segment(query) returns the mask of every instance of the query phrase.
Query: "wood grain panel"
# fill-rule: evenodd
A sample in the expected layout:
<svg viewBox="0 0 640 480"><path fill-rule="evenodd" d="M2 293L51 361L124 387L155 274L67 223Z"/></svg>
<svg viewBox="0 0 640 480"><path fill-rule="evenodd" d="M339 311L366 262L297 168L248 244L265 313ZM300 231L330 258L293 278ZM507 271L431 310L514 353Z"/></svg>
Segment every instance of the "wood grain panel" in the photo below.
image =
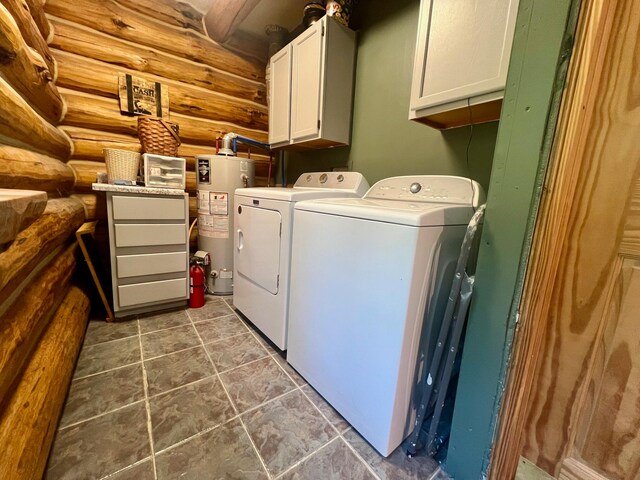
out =
<svg viewBox="0 0 640 480"><path fill-rule="evenodd" d="M71 2L64 0L47 0L46 11L54 15L117 37L140 44L153 47L169 53L217 68L242 77L264 82L264 65L248 61L228 51L207 37L191 30L174 27L157 21L137 12L124 8L114 0L78 0ZM91 12L91 16L84 13Z"/></svg>
<svg viewBox="0 0 640 480"><path fill-rule="evenodd" d="M217 42L226 42L237 27L251 12L259 2L261 0L211 0L210 4L210 8L205 18L205 23L208 35Z"/></svg>
<svg viewBox="0 0 640 480"><path fill-rule="evenodd" d="M603 331L603 338L598 344L590 386L596 390L588 404L590 408L583 410L578 428L585 431L584 435L579 432L579 436L584 438L577 446L580 456L587 464L595 466L610 479L621 480L640 477L640 399L640 340L637 335L640 316L640 259L621 261L621 268L616 280Z"/></svg>
<svg viewBox="0 0 640 480"><path fill-rule="evenodd" d="M578 41L577 69L566 94L563 117L556 138L550 174L536 231L536 237L520 318L521 323L516 357L520 362L517 373L509 376L518 386L509 396L524 403L517 416L526 411L524 456L554 476L558 476L563 460L568 457L582 458L581 446L587 444L593 427L603 436L604 423L598 430L590 421L590 412L597 412L602 391L611 392L622 385L626 367L624 349L615 351L616 323L610 320L609 306L615 303L621 291L616 270L621 263L619 252L640 171L640 146L633 137L640 127L640 112L635 108L640 75L637 59L640 4L627 0L587 2L583 14L588 32ZM623 471L633 463L626 444L634 441L627 437L610 445L606 453ZM616 439L621 429L613 424L616 415L630 412L620 403L615 412L608 408L610 439ZM602 473L609 467L602 457L594 454L585 468ZM615 380L613 385L599 381L607 367ZM629 470L621 478L634 478L638 471ZM504 448L518 449L514 443ZM606 361L615 353L615 361ZM640 297L636 287L633 295ZM620 391L610 397L620 397Z"/></svg>
<svg viewBox="0 0 640 480"><path fill-rule="evenodd" d="M159 82L168 87L170 111L200 118L232 123L253 129L268 130L267 113L267 108L259 104L216 93L206 89L148 74L137 74L150 81ZM83 92L119 99L118 78L120 73L126 73L136 75L135 71L117 67L109 64L66 52L53 50L59 63L58 85Z"/></svg>
<svg viewBox="0 0 640 480"><path fill-rule="evenodd" d="M581 462L573 458L567 458L563 463L558 479L559 480L607 480L607 478L590 468L586 466Z"/></svg>
<svg viewBox="0 0 640 480"><path fill-rule="evenodd" d="M636 183L630 199L629 211L624 229L622 240L620 248L620 253L624 255L640 256L640 181L636 182Z"/></svg>
<svg viewBox="0 0 640 480"><path fill-rule="evenodd" d="M207 65L188 60L183 56L174 56L155 49L113 37L83 26L55 17L50 18L55 31L51 44L54 48L140 72L145 72L173 80L182 81L220 93L266 105L266 88L264 83L242 78Z"/></svg>

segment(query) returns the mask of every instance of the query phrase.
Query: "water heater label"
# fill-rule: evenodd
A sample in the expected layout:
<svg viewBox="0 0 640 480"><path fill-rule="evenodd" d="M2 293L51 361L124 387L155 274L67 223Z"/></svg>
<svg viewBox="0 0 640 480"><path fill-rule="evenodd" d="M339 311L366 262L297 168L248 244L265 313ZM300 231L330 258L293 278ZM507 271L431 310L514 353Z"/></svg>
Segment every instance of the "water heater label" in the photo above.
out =
<svg viewBox="0 0 640 480"><path fill-rule="evenodd" d="M226 215L214 215L213 220L212 237L217 238L229 238L229 217Z"/></svg>
<svg viewBox="0 0 640 480"><path fill-rule="evenodd" d="M210 159L198 158L198 184L211 184L210 169Z"/></svg>
<svg viewBox="0 0 640 480"><path fill-rule="evenodd" d="M198 198L198 213L208 214L210 210L209 201L209 191L198 190L197 196Z"/></svg>
<svg viewBox="0 0 640 480"><path fill-rule="evenodd" d="M223 279L229 279L233 278L233 271L229 270L221 270L220 273L220 278Z"/></svg>
<svg viewBox="0 0 640 480"><path fill-rule="evenodd" d="M228 192L210 192L209 201L209 213L213 215L221 215L228 216Z"/></svg>

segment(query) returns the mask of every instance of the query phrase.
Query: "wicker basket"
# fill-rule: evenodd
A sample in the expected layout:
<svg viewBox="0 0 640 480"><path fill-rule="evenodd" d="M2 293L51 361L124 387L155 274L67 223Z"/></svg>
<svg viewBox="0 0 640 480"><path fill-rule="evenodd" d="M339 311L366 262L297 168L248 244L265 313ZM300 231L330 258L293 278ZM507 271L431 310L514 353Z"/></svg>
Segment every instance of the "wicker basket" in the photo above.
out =
<svg viewBox="0 0 640 480"><path fill-rule="evenodd" d="M177 156L178 147L181 143L179 136L179 128L177 124L156 117L142 116L138 118L138 136L142 146L142 153L149 153L168 156Z"/></svg>
<svg viewBox="0 0 640 480"><path fill-rule="evenodd" d="M112 183L116 180L126 180L135 182L139 171L140 155L139 153L132 151L108 148L103 150L108 178L108 182Z"/></svg>

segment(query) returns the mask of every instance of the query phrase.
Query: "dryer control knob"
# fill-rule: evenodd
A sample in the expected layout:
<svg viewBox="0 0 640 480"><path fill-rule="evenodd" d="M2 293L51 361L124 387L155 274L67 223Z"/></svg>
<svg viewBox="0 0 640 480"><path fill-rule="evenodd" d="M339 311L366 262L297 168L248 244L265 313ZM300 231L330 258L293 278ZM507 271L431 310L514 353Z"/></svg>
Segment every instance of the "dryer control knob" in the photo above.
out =
<svg viewBox="0 0 640 480"><path fill-rule="evenodd" d="M422 187L420 183L414 182L416 183L412 183L410 187L410 191L414 194L418 193L421 189Z"/></svg>

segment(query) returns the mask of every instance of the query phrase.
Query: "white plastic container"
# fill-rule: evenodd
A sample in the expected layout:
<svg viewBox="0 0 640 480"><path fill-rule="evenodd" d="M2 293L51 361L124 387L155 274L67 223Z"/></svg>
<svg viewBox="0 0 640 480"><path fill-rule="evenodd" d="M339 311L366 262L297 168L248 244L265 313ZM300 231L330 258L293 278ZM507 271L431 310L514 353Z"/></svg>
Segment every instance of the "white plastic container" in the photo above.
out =
<svg viewBox="0 0 640 480"><path fill-rule="evenodd" d="M167 188L184 190L186 183L186 161L184 158L164 156L148 153L143 155L143 171L145 186L150 187Z"/></svg>

